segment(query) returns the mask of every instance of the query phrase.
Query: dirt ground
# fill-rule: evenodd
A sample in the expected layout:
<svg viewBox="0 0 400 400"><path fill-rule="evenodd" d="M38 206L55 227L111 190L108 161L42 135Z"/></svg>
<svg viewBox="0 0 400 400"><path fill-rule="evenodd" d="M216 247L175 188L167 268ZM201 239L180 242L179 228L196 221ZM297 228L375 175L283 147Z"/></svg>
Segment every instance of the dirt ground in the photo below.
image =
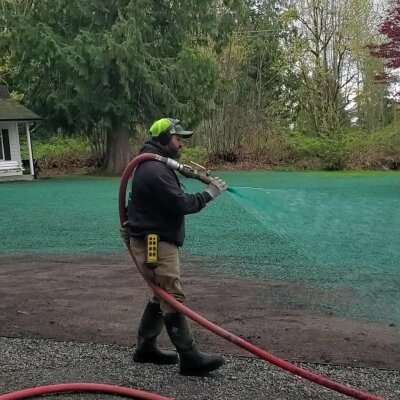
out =
<svg viewBox="0 0 400 400"><path fill-rule="evenodd" d="M2 254L0 258L0 337L44 338L65 341L107 343L129 346L135 344L135 332L149 292L143 279L135 269L127 254L116 255L74 256L12 256ZM400 336L398 327L322 314L314 310L282 306L278 299L289 292L299 295L318 296L322 294L300 285L278 281L242 279L217 276L212 271L196 268L198 261L184 258L182 264L182 280L189 307L220 326L281 358L295 362L309 362L382 368L400 370ZM226 354L246 356L250 354L194 324L193 328L200 349L210 351L219 351ZM164 332L160 342L166 346L171 346Z"/></svg>

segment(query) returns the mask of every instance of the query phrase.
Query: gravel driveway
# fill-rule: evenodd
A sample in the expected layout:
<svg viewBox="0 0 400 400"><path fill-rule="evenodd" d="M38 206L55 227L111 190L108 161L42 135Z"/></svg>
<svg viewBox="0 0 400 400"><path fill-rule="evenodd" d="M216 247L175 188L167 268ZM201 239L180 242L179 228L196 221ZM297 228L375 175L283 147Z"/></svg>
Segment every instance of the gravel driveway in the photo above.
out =
<svg viewBox="0 0 400 400"><path fill-rule="evenodd" d="M0 394L32 386L69 382L89 382L106 383L131 387L178 399L203 400L207 399L236 400L250 399L255 400L273 399L278 400L332 400L348 398L290 374L261 360L249 357L226 356L226 366L206 377L186 377L179 375L177 366L156 366L149 364L136 364L131 361L132 348L113 345L86 343L60 342L52 340L39 340L8 338L2 337L0 341ZM386 370L371 368L354 368L301 363L300 366L388 399L400 399L400 371ZM57 396L57 400L72 399L110 399L115 397L110 395L86 394L62 394Z"/></svg>

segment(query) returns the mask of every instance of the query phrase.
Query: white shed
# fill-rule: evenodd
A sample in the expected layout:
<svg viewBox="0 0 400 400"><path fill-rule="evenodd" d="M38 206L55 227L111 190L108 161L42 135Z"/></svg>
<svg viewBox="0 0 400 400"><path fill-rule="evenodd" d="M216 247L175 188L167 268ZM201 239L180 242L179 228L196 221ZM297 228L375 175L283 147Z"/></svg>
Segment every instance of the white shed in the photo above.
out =
<svg viewBox="0 0 400 400"><path fill-rule="evenodd" d="M37 115L11 98L6 86L0 86L0 181L21 180L28 180L33 179L35 174L33 160L30 132L30 124L35 121L42 119ZM27 141L29 153L30 175L23 175L23 170L20 148L19 129L19 125L24 125L27 137Z"/></svg>

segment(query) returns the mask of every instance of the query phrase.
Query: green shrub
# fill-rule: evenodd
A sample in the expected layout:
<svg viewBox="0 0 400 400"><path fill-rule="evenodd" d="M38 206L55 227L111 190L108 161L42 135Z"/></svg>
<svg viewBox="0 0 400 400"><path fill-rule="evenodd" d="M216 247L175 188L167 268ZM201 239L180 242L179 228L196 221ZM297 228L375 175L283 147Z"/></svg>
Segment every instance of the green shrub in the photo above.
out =
<svg viewBox="0 0 400 400"><path fill-rule="evenodd" d="M345 135L339 135L335 138L311 137L296 133L291 136L291 141L294 148L294 153L298 158L315 159L319 160L322 168L328 170L338 170L346 168L346 162L349 151L349 137Z"/></svg>
<svg viewBox="0 0 400 400"><path fill-rule="evenodd" d="M82 137L59 137L55 136L43 141L32 140L32 149L34 158L39 159L56 158L58 157L63 158L73 156L86 157L91 154L90 147L86 139ZM21 141L21 155L23 159L29 158L27 145L26 141Z"/></svg>
<svg viewBox="0 0 400 400"><path fill-rule="evenodd" d="M180 160L180 162L181 162L185 164L189 164L190 161L193 161L201 165L203 165L206 163L208 154L206 148L200 146L197 146L193 147L188 147L183 149L182 152L182 156Z"/></svg>
<svg viewBox="0 0 400 400"><path fill-rule="evenodd" d="M39 160L39 167L42 175L50 175L64 173L77 173L84 174L93 172L98 167L98 162L92 155L90 147L85 138L81 137L61 137L55 136L47 139L39 140L33 140L32 145L33 157ZM29 159L28 150L26 141L21 137L21 153L22 159Z"/></svg>
<svg viewBox="0 0 400 400"><path fill-rule="evenodd" d="M384 128L370 134L360 134L354 138L350 145L349 152L348 167L353 169L357 168L374 169L389 169L396 170L400 169L400 122L395 122Z"/></svg>
<svg viewBox="0 0 400 400"><path fill-rule="evenodd" d="M351 130L341 133L335 138L310 137L299 133L295 133L291 135L291 141L294 157L299 165L299 161L313 169L318 168L329 170L352 169L400 169L400 123L393 123L387 127L378 131L371 133Z"/></svg>

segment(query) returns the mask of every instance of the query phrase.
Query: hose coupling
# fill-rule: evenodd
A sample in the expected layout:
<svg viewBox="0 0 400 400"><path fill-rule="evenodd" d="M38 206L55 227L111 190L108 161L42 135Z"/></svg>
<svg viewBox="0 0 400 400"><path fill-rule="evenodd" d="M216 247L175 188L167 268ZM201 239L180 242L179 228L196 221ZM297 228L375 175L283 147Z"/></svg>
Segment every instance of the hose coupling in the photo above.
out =
<svg viewBox="0 0 400 400"><path fill-rule="evenodd" d="M183 164L182 164L177 161L170 158L167 158L166 165L175 170L181 171L183 168Z"/></svg>
<svg viewBox="0 0 400 400"><path fill-rule="evenodd" d="M157 154L155 158L159 161L162 162L171 168L171 169L176 170L184 176L192 179L196 179L208 185L213 179L210 175L211 171L200 165L192 161L189 162L201 170L201 172L197 169L190 165L180 163L177 161L170 158L159 156Z"/></svg>

